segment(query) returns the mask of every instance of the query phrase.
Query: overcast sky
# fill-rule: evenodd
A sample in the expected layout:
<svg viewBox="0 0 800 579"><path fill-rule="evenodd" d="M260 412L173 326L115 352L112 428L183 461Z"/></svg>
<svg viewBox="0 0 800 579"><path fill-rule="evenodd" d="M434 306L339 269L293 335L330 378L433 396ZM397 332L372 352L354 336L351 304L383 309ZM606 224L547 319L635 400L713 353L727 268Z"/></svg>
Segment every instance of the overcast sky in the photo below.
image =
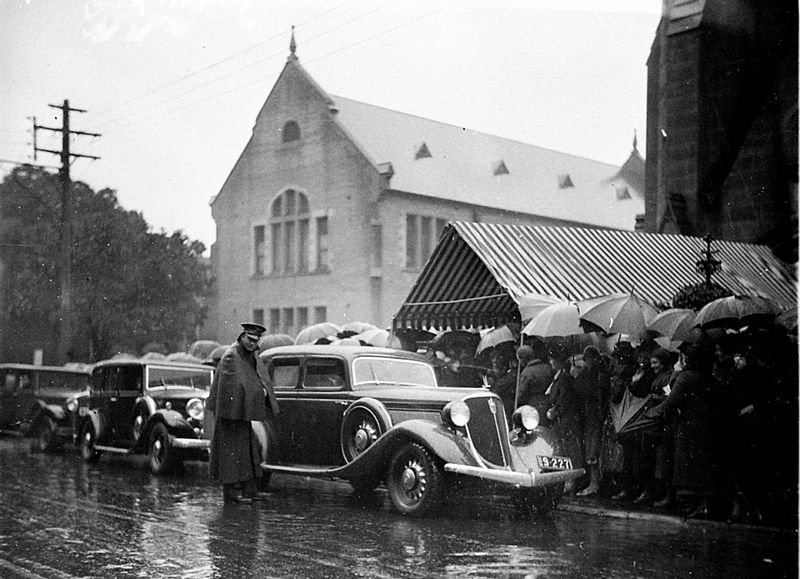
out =
<svg viewBox="0 0 800 579"><path fill-rule="evenodd" d="M219 190L251 134L255 118L287 59L291 25L296 26L297 55L302 65L328 93L610 163L622 164L630 153L635 129L641 154L646 154L646 63L660 15L662 0L402 0L0 0L0 178L11 170L13 161L32 161L31 116L41 125L61 127L60 111L48 106L70 100L70 106L88 111L71 115L71 129L103 134L101 138L74 137L71 152L102 157L96 161L77 159L72 164L72 179L86 181L93 189L114 188L124 209L140 211L155 231L182 231L210 247L216 236L208 200ZM59 133L38 131L38 147L60 150ZM41 152L36 162L57 167L58 157Z"/></svg>

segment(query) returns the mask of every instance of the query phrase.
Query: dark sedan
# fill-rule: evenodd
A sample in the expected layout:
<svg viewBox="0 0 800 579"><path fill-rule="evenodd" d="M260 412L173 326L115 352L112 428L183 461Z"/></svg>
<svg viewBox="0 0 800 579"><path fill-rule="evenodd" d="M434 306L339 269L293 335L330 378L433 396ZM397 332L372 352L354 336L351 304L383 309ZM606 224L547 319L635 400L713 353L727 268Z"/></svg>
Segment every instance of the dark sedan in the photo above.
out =
<svg viewBox="0 0 800 579"><path fill-rule="evenodd" d="M458 480L481 480L487 488L505 488L539 511L553 508L561 495L564 482L582 476L582 469L573 469L569 457L559 456L551 431L539 425L538 412L527 405L515 411L510 432L500 398L486 389L439 387L433 367L420 355L403 351L370 347L310 346L284 346L264 351L280 405L277 421L278 447L269 449L263 471L307 476L344 478L361 491L385 483L394 506L403 514L421 516L439 505L447 487Z"/></svg>

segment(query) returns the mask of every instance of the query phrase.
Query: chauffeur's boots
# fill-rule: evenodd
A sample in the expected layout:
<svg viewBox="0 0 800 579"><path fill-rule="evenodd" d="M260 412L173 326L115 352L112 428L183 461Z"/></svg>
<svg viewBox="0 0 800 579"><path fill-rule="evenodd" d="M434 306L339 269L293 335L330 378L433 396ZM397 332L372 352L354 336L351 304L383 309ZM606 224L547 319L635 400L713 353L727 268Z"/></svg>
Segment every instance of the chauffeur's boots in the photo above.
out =
<svg viewBox="0 0 800 579"><path fill-rule="evenodd" d="M223 496L224 502L229 504L246 503L251 503L253 499L242 495L239 487L240 485L235 483L223 484Z"/></svg>

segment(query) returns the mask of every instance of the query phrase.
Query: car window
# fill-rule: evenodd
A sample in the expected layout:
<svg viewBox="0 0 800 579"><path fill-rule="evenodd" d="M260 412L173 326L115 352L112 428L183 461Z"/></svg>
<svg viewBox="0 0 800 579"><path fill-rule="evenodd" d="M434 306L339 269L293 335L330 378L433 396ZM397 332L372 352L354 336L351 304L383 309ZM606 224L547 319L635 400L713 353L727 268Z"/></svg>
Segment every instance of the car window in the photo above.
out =
<svg viewBox="0 0 800 579"><path fill-rule="evenodd" d="M354 380L354 389L360 385L393 385L436 387L437 385L433 369L430 365L418 361L386 358L369 357L358 358L353 362Z"/></svg>
<svg viewBox="0 0 800 579"><path fill-rule="evenodd" d="M212 367L204 368L191 368L156 366L150 366L147 370L148 388L164 387L167 388L195 388L205 390L210 389L213 373Z"/></svg>
<svg viewBox="0 0 800 579"><path fill-rule="evenodd" d="M341 390L346 384L345 378L344 363L342 360L329 358L313 358L306 361L303 383L303 389L336 390Z"/></svg>
<svg viewBox="0 0 800 579"><path fill-rule="evenodd" d="M69 372L49 371L40 371L38 388L41 390L50 390L62 392L78 392L85 388L86 380L84 375Z"/></svg>
<svg viewBox="0 0 800 579"><path fill-rule="evenodd" d="M5 373L4 378L2 385L2 393L7 395L11 395L16 392L17 382L17 378L14 373L9 371L10 372Z"/></svg>
<svg viewBox="0 0 800 579"><path fill-rule="evenodd" d="M296 389L298 385L299 372L300 368L300 358L278 358L271 361L270 366L274 389Z"/></svg>

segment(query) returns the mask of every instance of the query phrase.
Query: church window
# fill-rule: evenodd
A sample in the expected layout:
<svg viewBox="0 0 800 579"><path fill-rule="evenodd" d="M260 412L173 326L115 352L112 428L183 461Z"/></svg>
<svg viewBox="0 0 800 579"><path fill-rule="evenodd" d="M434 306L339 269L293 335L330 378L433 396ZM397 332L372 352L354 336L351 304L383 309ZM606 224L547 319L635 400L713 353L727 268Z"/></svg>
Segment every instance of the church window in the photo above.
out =
<svg viewBox="0 0 800 579"><path fill-rule="evenodd" d="M308 266L309 208L307 197L303 193L289 189L284 192L275 199L272 204L270 223L272 258L272 274L288 274L303 273L308 271Z"/></svg>
<svg viewBox="0 0 800 579"><path fill-rule="evenodd" d="M260 276L265 274L265 259L266 258L265 251L265 227L262 225L258 225L254 227L254 274Z"/></svg>
<svg viewBox="0 0 800 579"><path fill-rule="evenodd" d="M414 214L406 214L406 269L419 269L429 258L439 237L447 224L447 220L433 217Z"/></svg>
<svg viewBox="0 0 800 579"><path fill-rule="evenodd" d="M290 120L285 123L282 130L282 142L286 143L298 140L300 139L300 129L298 124L295 120Z"/></svg>
<svg viewBox="0 0 800 579"><path fill-rule="evenodd" d="M329 249L328 226L328 218L326 217L318 217L316 221L317 235L317 244L316 248L317 262L317 271L329 271Z"/></svg>

